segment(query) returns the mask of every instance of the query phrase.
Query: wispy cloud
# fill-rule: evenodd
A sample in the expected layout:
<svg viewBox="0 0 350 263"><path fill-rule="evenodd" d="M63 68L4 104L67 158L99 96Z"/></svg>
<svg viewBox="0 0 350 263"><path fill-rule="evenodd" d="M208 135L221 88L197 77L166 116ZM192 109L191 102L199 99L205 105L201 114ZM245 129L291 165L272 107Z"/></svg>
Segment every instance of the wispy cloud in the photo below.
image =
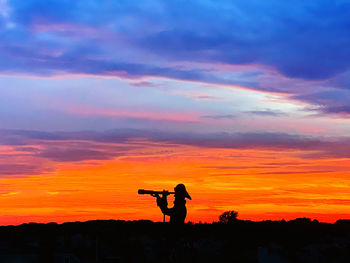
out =
<svg viewBox="0 0 350 263"><path fill-rule="evenodd" d="M214 133L170 132L146 130L121 129L102 132L45 132L10 130L1 130L2 138L1 143L4 145L12 145L23 148L24 145L35 142L40 145L40 150L34 151L30 150L35 156L47 158L56 161L72 161L91 160L110 159L120 155L132 148L128 143L134 139L142 139L153 142L187 145L206 148L245 149L286 150L300 150L300 155L309 158L337 158L339 157L350 158L350 138L346 137L333 137L329 138L313 136L309 136L267 132L255 133ZM118 144L125 144L123 147Z"/></svg>
<svg viewBox="0 0 350 263"><path fill-rule="evenodd" d="M36 175L53 171L53 167L46 167L41 165L35 164L26 164L6 163L0 163L0 170L1 178L8 177L16 176L17 177L21 176Z"/></svg>
<svg viewBox="0 0 350 263"><path fill-rule="evenodd" d="M203 118L212 119L216 120L227 119L232 119L236 118L236 116L232 114L226 114L224 115L204 115L200 117Z"/></svg>
<svg viewBox="0 0 350 263"><path fill-rule="evenodd" d="M251 111L246 111L243 113L249 114L263 116L271 116L275 117L282 116L286 116L287 114L283 112L279 111L267 110L253 110Z"/></svg>
<svg viewBox="0 0 350 263"><path fill-rule="evenodd" d="M164 121L193 122L198 121L198 117L195 114L187 112L188 113L165 112L160 110L151 112L151 111L124 110L110 109L93 107L89 106L82 106L76 105L78 106L70 106L65 109L70 113L84 116L98 116L120 118L133 118L138 119L157 120Z"/></svg>

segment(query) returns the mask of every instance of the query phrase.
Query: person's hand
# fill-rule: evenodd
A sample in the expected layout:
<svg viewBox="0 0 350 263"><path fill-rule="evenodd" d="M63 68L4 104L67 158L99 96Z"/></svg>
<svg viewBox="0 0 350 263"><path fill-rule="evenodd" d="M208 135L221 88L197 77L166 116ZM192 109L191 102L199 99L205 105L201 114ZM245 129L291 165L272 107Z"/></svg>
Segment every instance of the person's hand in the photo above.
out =
<svg viewBox="0 0 350 263"><path fill-rule="evenodd" d="M163 190L162 194L163 196L164 197L168 197L166 196L170 195L169 191Z"/></svg>

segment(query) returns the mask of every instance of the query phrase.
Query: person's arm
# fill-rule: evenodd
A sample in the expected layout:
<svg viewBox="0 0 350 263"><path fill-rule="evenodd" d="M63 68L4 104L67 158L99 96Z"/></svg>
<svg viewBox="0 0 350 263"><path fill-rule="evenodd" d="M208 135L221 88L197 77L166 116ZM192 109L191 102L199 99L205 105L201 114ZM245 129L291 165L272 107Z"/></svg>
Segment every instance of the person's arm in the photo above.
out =
<svg viewBox="0 0 350 263"><path fill-rule="evenodd" d="M158 196L157 197L157 204L160 208L163 214L166 215L171 216L172 214L172 209L170 208L168 208L167 195L163 195L162 197Z"/></svg>

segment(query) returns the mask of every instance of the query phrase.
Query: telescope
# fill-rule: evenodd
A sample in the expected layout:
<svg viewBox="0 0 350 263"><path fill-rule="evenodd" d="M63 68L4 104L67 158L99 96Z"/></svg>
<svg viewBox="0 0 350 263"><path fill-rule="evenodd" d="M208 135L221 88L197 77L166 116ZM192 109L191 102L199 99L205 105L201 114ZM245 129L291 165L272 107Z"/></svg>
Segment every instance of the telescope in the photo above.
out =
<svg viewBox="0 0 350 263"><path fill-rule="evenodd" d="M158 196L159 195L163 195L161 196L165 197L171 194L175 194L175 192L170 192L166 190L161 191L157 191L149 190L139 189L138 192L139 195L143 195L148 194L154 197ZM165 222L165 214L163 214L163 222ZM157 205L158 203L158 198L157 200Z"/></svg>
<svg viewBox="0 0 350 263"><path fill-rule="evenodd" d="M165 190L161 191L157 191L149 190L139 189L138 192L138 194L142 195L146 194L153 195L161 195L159 194L166 195L175 194L175 192L170 192Z"/></svg>

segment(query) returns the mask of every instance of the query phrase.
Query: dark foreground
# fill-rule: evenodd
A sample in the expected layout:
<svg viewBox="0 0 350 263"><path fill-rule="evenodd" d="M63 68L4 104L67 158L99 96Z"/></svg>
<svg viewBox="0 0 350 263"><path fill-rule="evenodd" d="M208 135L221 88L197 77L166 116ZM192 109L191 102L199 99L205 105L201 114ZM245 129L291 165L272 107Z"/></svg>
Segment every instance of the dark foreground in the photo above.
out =
<svg viewBox="0 0 350 263"><path fill-rule="evenodd" d="M68 223L59 225L54 223L46 224L26 224L18 226L12 226L0 227L0 263L6 263L57 262L61 263L90 262L200 262L235 262L239 263L252 262L266 263L285 262L305 262L309 263L320 262L325 263L350 262L350 223L346 221L340 221L335 224L328 224L309 221L305 219L301 219L288 222L280 221L255 222L239 221L228 224L187 224L180 228L174 228L167 224L144 221L96 221Z"/></svg>

